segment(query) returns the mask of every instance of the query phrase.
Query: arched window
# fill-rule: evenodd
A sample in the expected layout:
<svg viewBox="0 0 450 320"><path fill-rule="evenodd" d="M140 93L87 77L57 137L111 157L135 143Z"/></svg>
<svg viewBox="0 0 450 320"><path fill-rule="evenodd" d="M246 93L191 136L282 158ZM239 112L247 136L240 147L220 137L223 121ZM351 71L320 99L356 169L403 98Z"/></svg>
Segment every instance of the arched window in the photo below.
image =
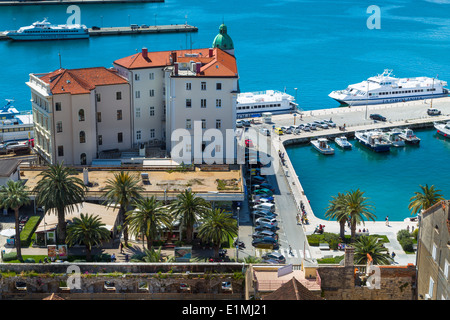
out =
<svg viewBox="0 0 450 320"><path fill-rule="evenodd" d="M80 109L78 114L79 116L79 121L85 121L85 116L84 109Z"/></svg>
<svg viewBox="0 0 450 320"><path fill-rule="evenodd" d="M86 155L85 153L82 153L80 157L80 159L81 165L85 165L87 164Z"/></svg>
<svg viewBox="0 0 450 320"><path fill-rule="evenodd" d="M84 143L86 142L86 138L85 133L84 131L80 131L79 136L80 143Z"/></svg>

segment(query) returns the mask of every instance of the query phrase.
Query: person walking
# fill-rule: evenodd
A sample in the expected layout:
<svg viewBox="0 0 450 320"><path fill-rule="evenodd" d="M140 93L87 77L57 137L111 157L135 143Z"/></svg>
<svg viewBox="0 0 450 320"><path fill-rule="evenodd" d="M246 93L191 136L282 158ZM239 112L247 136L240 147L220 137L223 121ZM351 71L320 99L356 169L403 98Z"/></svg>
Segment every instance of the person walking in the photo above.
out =
<svg viewBox="0 0 450 320"><path fill-rule="evenodd" d="M389 226L389 220L388 216L386 216L385 221L386 226Z"/></svg>
<svg viewBox="0 0 450 320"><path fill-rule="evenodd" d="M123 244L121 241L120 246L120 253L123 253Z"/></svg>

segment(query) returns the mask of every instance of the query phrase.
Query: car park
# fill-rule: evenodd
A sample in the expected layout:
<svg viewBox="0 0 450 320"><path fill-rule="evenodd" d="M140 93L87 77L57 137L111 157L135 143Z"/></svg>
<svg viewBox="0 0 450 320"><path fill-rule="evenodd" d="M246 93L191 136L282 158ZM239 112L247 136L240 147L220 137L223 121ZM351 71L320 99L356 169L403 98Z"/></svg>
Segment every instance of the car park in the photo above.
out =
<svg viewBox="0 0 450 320"><path fill-rule="evenodd" d="M386 118L383 116L379 114L370 114L370 119L378 121L386 121Z"/></svg>
<svg viewBox="0 0 450 320"><path fill-rule="evenodd" d="M262 258L264 260L273 260L283 264L286 263L286 259L281 253L277 252L271 252L263 255Z"/></svg>

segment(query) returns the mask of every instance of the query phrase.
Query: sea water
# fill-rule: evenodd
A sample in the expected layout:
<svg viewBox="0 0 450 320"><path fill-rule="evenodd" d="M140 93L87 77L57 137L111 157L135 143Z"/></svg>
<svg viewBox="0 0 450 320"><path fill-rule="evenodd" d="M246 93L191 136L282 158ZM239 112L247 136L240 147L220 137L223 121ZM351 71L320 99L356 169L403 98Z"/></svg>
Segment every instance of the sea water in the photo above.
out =
<svg viewBox="0 0 450 320"><path fill-rule="evenodd" d="M411 197L421 190L420 185L434 185L447 200L450 196L449 162L450 156L450 140L438 135L435 130L416 130L416 134L421 140L420 145L407 145L403 147L391 147L391 152L381 153L376 153L352 139L348 140L354 145L352 150L342 150L332 141L329 145L335 149L335 155L322 155L310 145L301 145L287 146L286 151L295 169L313 211L317 217L326 219L325 213L332 197L348 191L360 189L368 199L368 203L374 206L373 212L376 216L376 220L384 220L387 215L391 221L400 221L413 216L408 208Z"/></svg>

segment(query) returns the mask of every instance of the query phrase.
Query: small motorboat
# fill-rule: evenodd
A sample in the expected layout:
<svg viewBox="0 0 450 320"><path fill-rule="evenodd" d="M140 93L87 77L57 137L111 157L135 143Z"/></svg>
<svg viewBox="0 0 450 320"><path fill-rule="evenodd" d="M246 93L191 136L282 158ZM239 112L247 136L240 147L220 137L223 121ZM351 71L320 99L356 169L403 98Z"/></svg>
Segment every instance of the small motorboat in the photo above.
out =
<svg viewBox="0 0 450 320"><path fill-rule="evenodd" d="M352 149L353 145L349 142L346 136L342 136L340 137L336 137L335 139L335 143L340 147L345 150L346 149Z"/></svg>
<svg viewBox="0 0 450 320"><path fill-rule="evenodd" d="M400 138L404 140L405 140L406 143L411 144L419 144L421 139L417 137L414 133L412 129L406 128L407 129L403 129L399 135Z"/></svg>
<svg viewBox="0 0 450 320"><path fill-rule="evenodd" d="M311 144L312 144L314 148L323 154L328 155L334 154L334 149L329 146L326 138L320 138L316 140L311 140Z"/></svg>

